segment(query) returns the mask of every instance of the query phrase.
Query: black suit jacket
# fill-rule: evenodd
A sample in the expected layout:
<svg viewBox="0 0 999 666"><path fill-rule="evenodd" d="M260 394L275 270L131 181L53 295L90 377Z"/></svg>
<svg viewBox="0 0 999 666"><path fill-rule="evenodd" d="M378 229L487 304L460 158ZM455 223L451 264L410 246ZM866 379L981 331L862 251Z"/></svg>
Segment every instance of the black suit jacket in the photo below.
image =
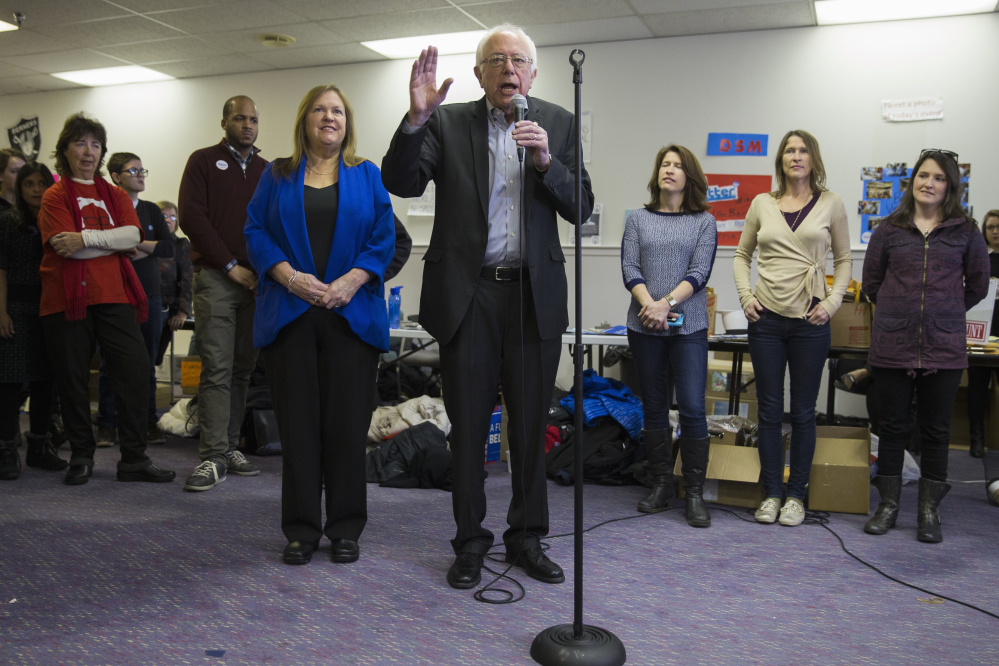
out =
<svg viewBox="0 0 999 666"><path fill-rule="evenodd" d="M480 276L488 237L489 173L487 105L484 97L474 102L440 106L431 116L426 126L411 135L398 128L382 163L382 180L388 192L406 198L421 196L430 180L436 183L436 213L430 245L426 253L419 316L420 324L442 344L449 342L467 312ZM556 213L575 224L574 196L575 126L573 115L561 107L529 96L527 118L547 131L552 164L544 174L537 173L529 152L525 157L526 249L523 261L528 270L541 340L561 336L568 326L567 289L563 255L556 220ZM588 219L593 209L593 196L588 174L583 170L582 220Z"/></svg>

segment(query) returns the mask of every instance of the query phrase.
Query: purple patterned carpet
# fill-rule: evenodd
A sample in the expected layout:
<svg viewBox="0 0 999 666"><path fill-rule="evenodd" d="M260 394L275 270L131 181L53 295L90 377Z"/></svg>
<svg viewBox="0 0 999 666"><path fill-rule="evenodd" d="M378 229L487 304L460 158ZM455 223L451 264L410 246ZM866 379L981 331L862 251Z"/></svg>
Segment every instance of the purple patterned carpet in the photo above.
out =
<svg viewBox="0 0 999 666"><path fill-rule="evenodd" d="M514 569L528 596L515 605L487 605L447 586L444 577L452 557L448 539L454 534L448 492L369 488L369 522L361 541L361 561L348 565L331 564L326 540L310 565L292 568L279 562L284 540L279 529L280 458L255 459L265 470L256 478L233 477L206 493L184 493L179 480L167 485L125 484L114 481L115 449L101 449L94 478L81 488L61 485L62 474L25 469L19 481L0 483L4 509L0 530L0 664L419 664L530 664L530 642L540 630L572 619L572 538L552 539L550 555L565 567L569 582L556 586L540 584ZM999 664L999 621L954 603L926 604L926 595L889 581L843 554L835 537L819 526L760 526L716 510L710 530L688 528L678 510L603 526L586 537L586 621L616 632L627 648L629 665ZM834 514L829 522L855 553L903 580L999 613L997 589L999 510L986 505L983 484L957 484L942 506L946 542L931 546L915 541L915 485L904 488L900 526L883 538L862 534L863 516ZM586 486L586 525L633 513L644 488ZM155 461L185 477L197 463L197 442L174 438L150 451ZM504 464L489 465L490 530L502 533L510 484ZM553 534L571 530L572 489L549 484ZM952 479L980 479L983 467L962 451L951 452Z"/></svg>

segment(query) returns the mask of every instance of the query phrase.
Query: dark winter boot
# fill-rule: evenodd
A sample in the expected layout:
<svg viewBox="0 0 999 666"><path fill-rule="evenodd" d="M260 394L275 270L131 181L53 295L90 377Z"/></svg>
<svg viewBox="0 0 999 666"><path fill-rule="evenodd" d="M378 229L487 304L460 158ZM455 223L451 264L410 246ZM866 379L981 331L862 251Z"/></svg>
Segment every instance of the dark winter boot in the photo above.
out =
<svg viewBox="0 0 999 666"><path fill-rule="evenodd" d="M18 441L16 438L8 441L0 441L0 480L15 480L19 478L21 467L21 462L17 449Z"/></svg>
<svg viewBox="0 0 999 666"><path fill-rule="evenodd" d="M68 465L67 461L60 458L52 443L52 436L49 432L44 435L38 435L28 432L26 436L27 444L26 465L47 470L58 471L65 469Z"/></svg>
<svg viewBox="0 0 999 666"><path fill-rule="evenodd" d="M887 476L877 475L871 479L871 483L878 491L880 495L880 502L873 517L867 521L864 527L866 533L874 535L885 535L889 529L895 526L899 509L899 501L902 484L902 476Z"/></svg>
<svg viewBox="0 0 999 666"><path fill-rule="evenodd" d="M984 423L972 423L969 428L970 444L969 452L970 456L977 458L984 458Z"/></svg>
<svg viewBox="0 0 999 666"><path fill-rule="evenodd" d="M654 483L651 493L637 504L638 511L646 513L654 513L664 511L667 507L669 500L675 497L672 469L673 464L671 452L672 441L672 430L669 428L656 430L643 430L643 439L646 455Z"/></svg>
<svg viewBox="0 0 999 666"><path fill-rule="evenodd" d="M710 515L703 501L703 490L708 460L710 437L699 439L681 437L679 440L684 494L686 505L686 520L690 526L699 527L710 527L711 523Z"/></svg>
<svg viewBox="0 0 999 666"><path fill-rule="evenodd" d="M941 542L943 540L940 523L938 508L941 501L951 489L951 485L944 482L935 481L925 478L919 478L919 485L917 523L917 539L922 542L933 543Z"/></svg>

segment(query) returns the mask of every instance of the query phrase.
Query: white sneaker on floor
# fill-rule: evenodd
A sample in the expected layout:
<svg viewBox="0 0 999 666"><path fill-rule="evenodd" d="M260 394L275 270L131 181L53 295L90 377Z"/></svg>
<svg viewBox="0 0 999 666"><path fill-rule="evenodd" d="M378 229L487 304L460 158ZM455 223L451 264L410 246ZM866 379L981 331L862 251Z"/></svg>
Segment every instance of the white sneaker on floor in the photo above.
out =
<svg viewBox="0 0 999 666"><path fill-rule="evenodd" d="M795 498L788 498L780 512L779 524L786 526L797 526L801 524L805 517L805 510L801 501Z"/></svg>
<svg viewBox="0 0 999 666"><path fill-rule="evenodd" d="M771 524L776 521L778 512L780 508L779 498L767 498L755 513L755 520L760 523Z"/></svg>

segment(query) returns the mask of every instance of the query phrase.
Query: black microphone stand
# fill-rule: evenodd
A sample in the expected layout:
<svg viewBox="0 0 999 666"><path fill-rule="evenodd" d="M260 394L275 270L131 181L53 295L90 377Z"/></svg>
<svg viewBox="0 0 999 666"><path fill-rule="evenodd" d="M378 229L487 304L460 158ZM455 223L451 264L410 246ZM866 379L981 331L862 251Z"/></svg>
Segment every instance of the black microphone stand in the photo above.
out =
<svg viewBox="0 0 999 666"><path fill-rule="evenodd" d="M574 49L568 58L574 69L576 134L575 141L575 337L574 356L575 380L574 441L574 618L573 623L552 626L539 633L533 641L530 654L533 659L543 666L622 666L626 660L626 651L620 639L605 629L583 624L583 423L583 384L581 235L582 191L581 96L582 65L586 55L580 49Z"/></svg>

